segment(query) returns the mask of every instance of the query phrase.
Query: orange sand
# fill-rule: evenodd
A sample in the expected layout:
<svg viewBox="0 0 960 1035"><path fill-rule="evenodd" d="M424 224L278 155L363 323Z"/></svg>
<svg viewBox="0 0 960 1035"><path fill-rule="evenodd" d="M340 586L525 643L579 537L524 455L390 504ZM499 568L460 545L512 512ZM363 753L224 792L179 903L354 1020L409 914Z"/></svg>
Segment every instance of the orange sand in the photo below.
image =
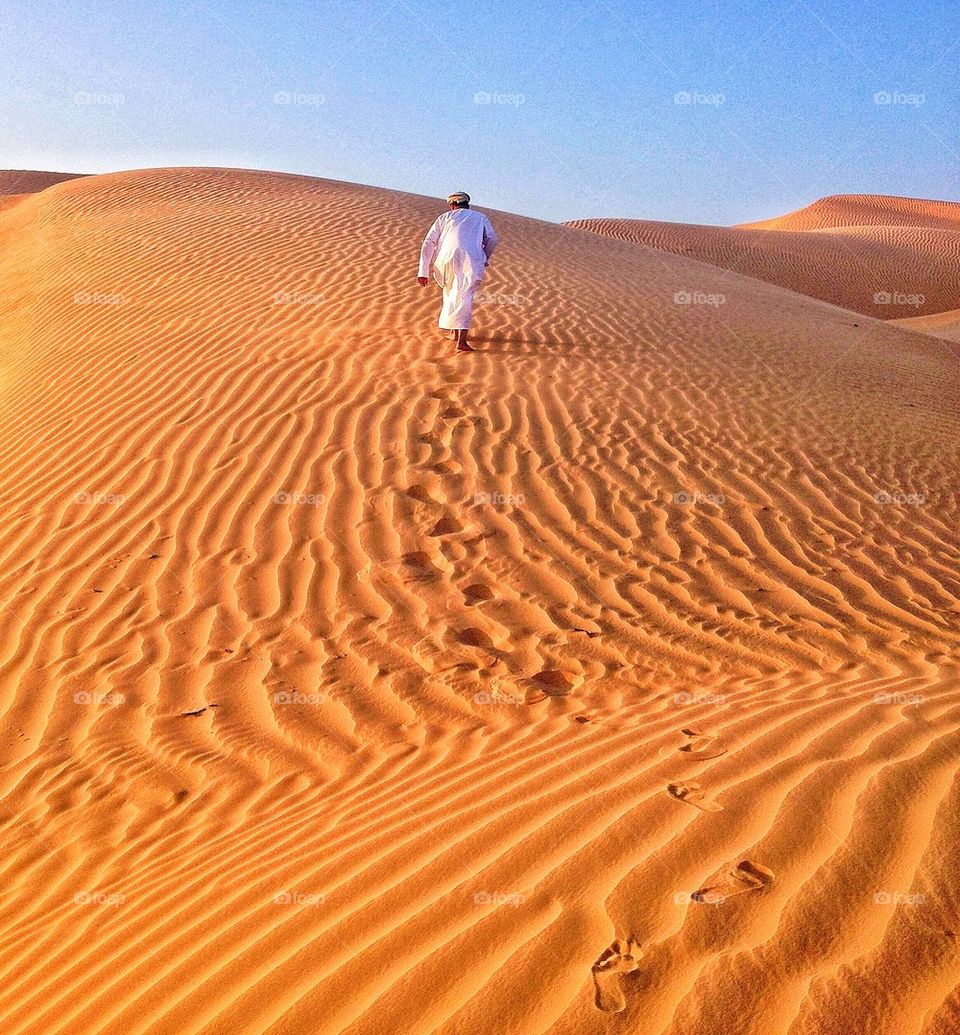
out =
<svg viewBox="0 0 960 1035"><path fill-rule="evenodd" d="M928 316L911 318L895 321L898 325L952 341L960 341L960 309L956 309L938 313Z"/></svg>
<svg viewBox="0 0 960 1035"><path fill-rule="evenodd" d="M957 868L960 736L957 345L681 255L509 214L491 213L502 241L478 307L478 355L457 357L435 327L439 298L415 285L418 242L442 204L427 198L304 177L238 170L162 169L83 177L20 195L0 213L2 535L2 861L0 1029L5 1033L654 1033L658 1035L954 1033L960 1028ZM904 238L940 250L954 228L923 225L911 211ZM846 254L869 254L892 239L857 231Z"/></svg>
<svg viewBox="0 0 960 1035"><path fill-rule="evenodd" d="M823 200L786 217L737 227L704 226L630 219L583 219L566 225L642 244L659 251L687 256L736 273L745 274L880 319L911 318L954 308L960 295L960 204L865 196L840 196Z"/></svg>

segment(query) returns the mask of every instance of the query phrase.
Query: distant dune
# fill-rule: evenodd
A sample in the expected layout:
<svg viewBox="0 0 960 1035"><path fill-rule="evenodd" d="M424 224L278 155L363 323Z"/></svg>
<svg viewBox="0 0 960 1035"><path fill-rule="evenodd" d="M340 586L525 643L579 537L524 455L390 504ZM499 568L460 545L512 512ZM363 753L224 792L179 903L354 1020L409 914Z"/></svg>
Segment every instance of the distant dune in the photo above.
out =
<svg viewBox="0 0 960 1035"><path fill-rule="evenodd" d="M0 195L21 195L39 192L55 184L69 180L80 178L83 174L17 170L0 170Z"/></svg>
<svg viewBox="0 0 960 1035"><path fill-rule="evenodd" d="M54 184L79 177L81 174L16 170L0 170L0 212L20 201L24 196L41 191Z"/></svg>
<svg viewBox="0 0 960 1035"><path fill-rule="evenodd" d="M906 319L895 321L900 326L954 341L960 341L960 308L927 316Z"/></svg>
<svg viewBox="0 0 960 1035"><path fill-rule="evenodd" d="M772 219L742 224L738 228L799 231L830 229L840 227L886 226L922 227L944 230L960 230L960 203L882 195L833 195L818 200L802 209Z"/></svg>
<svg viewBox="0 0 960 1035"><path fill-rule="evenodd" d="M803 231L806 253L731 247L740 230L663 230L658 247L492 211L501 242L478 306L477 355L457 356L436 329L437 293L415 285L417 248L441 201L309 177L226 169L154 169L65 179L0 212L0 544L3 898L0 908L0 1026L6 1035L33 1033L628 1033L663 1035L955 1034L960 1023L956 848L960 834L959 345L796 293L799 284L854 281L863 290L876 262L922 279L925 294L955 279L954 226L879 221L841 250L838 237ZM786 287L746 274L780 262ZM921 254L941 255L940 272L922 276Z"/></svg>
<svg viewBox="0 0 960 1035"><path fill-rule="evenodd" d="M641 244L663 252L685 255L722 268L752 276L881 320L934 314L956 306L960 296L960 204L915 201L911 199L862 196L839 196L825 199L788 216L740 227L703 226L630 219L584 219L566 225Z"/></svg>

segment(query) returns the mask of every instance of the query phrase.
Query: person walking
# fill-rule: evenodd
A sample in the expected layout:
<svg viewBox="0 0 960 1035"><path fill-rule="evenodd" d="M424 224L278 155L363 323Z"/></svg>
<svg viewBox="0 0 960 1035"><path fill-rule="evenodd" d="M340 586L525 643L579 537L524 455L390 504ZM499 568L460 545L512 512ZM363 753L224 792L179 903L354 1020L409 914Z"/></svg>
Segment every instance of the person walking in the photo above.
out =
<svg viewBox="0 0 960 1035"><path fill-rule="evenodd" d="M442 306L438 323L440 328L452 331L458 352L476 351L467 343L467 334L471 325L474 296L499 240L488 217L470 207L470 196L464 192L457 192L447 197L448 209L435 220L422 243L417 279L420 286L427 286L432 275L442 289Z"/></svg>

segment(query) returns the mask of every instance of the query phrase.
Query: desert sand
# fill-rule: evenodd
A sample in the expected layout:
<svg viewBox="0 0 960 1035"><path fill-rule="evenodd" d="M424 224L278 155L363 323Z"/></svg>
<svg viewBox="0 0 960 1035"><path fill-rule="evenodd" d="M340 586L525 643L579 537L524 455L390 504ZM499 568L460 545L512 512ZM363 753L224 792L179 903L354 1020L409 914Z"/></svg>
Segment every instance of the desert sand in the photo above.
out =
<svg viewBox="0 0 960 1035"><path fill-rule="evenodd" d="M50 172L19 170L0 170L0 211L17 203L22 200L28 195L42 190L56 183L78 178L80 174L70 174Z"/></svg>
<svg viewBox="0 0 960 1035"><path fill-rule="evenodd" d="M746 274L878 319L914 318L939 313L955 306L960 294L960 203L925 202L904 198L858 195L829 197L798 211L776 219L734 227L707 226L632 219L582 219L566 225L645 245L657 251L683 255L735 272Z"/></svg>
<svg viewBox="0 0 960 1035"><path fill-rule="evenodd" d="M960 308L923 317L906 318L895 322L901 326L953 341L960 341Z"/></svg>
<svg viewBox="0 0 960 1035"><path fill-rule="evenodd" d="M657 246L492 211L502 242L478 305L477 354L458 357L436 329L437 294L414 283L420 237L443 206L435 199L307 177L237 170L176 168L48 181L7 173L0 224L2 723L0 1030L14 1033L655 1033L659 1035L953 1034L960 1030L958 872L960 729L957 343L835 304L833 289L881 260L925 280L917 290L955 310L957 204L900 205L900 222L867 201L833 201L740 233L788 235L797 251L744 250L690 228Z"/></svg>

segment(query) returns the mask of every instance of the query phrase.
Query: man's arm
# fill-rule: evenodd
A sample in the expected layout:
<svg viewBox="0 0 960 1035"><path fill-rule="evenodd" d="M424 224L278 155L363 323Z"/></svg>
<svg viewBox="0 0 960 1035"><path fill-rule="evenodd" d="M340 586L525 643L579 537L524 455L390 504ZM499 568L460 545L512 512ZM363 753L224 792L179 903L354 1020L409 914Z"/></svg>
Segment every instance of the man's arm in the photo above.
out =
<svg viewBox="0 0 960 1035"><path fill-rule="evenodd" d="M489 219L485 219L483 239L483 248L488 264L497 246L499 240Z"/></svg>
<svg viewBox="0 0 960 1035"><path fill-rule="evenodd" d="M432 265L438 248L441 230L439 217L431 227L424 239L421 249L418 271L418 279L421 283L429 278Z"/></svg>

